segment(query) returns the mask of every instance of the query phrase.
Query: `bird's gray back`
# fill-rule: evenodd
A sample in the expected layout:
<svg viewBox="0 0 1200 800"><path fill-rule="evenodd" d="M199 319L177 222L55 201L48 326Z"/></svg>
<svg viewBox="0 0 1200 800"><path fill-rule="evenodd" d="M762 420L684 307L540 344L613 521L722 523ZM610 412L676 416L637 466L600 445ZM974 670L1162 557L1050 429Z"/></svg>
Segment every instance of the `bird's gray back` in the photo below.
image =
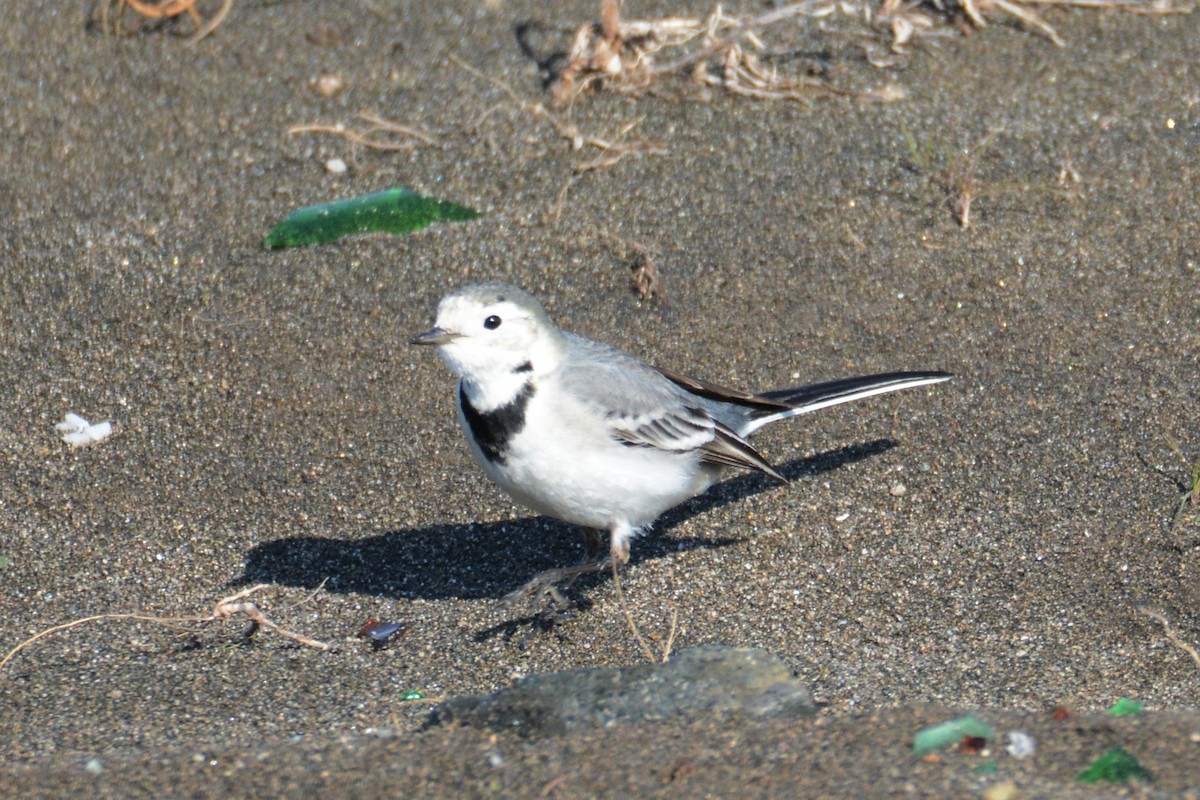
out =
<svg viewBox="0 0 1200 800"><path fill-rule="evenodd" d="M609 417L632 418L669 413L682 408L700 408L735 430L740 430L749 416L743 409L692 394L640 359L615 347L569 332L563 332L568 342L567 357L559 368L558 378L564 389L594 405Z"/></svg>

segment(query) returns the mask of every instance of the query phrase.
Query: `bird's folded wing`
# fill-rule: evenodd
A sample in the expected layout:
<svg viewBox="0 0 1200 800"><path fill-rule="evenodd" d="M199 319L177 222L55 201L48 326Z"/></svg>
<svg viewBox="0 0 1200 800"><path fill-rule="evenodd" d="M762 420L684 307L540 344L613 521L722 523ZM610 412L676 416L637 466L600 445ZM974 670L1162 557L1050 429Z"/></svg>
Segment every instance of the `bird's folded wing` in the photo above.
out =
<svg viewBox="0 0 1200 800"><path fill-rule="evenodd" d="M783 483L787 483L787 479L777 472L753 446L722 423L716 422L716 437L702 448L703 454L702 459L706 462L762 471Z"/></svg>
<svg viewBox="0 0 1200 800"><path fill-rule="evenodd" d="M669 409L657 409L653 412L644 414L615 416L611 418L613 436L623 443L632 446L649 447L676 452L685 452L704 448L716 438L716 423L703 409L696 407L679 406Z"/></svg>
<svg viewBox="0 0 1200 800"><path fill-rule="evenodd" d="M605 419L611 436L624 444L681 453L697 451L704 462L762 471L781 481L785 480L747 441L724 423L717 420L704 406L707 400L723 397L712 385L686 381L671 373L666 374L625 353L610 346L567 333L572 349L572 358L561 367L557 376L562 390ZM775 411L788 407L771 400L755 400L748 395L736 398L744 404Z"/></svg>
<svg viewBox="0 0 1200 800"><path fill-rule="evenodd" d="M623 443L632 446L650 447L675 452L699 451L703 462L761 471L781 481L787 482L747 441L699 407L682 406L659 414L613 419L613 436Z"/></svg>

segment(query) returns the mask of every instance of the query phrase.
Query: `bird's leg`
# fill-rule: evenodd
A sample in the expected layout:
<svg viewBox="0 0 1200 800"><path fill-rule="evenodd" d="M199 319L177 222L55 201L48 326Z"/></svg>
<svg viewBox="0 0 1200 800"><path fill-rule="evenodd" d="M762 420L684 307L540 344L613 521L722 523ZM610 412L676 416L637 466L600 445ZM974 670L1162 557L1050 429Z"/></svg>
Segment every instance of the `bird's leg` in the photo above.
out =
<svg viewBox="0 0 1200 800"><path fill-rule="evenodd" d="M554 610L562 610L571 604L562 594L562 590L569 590L580 576L611 569L613 556L605 553L604 532L590 528L584 528L585 548L585 555L583 560L573 566L548 570L538 573L528 582L504 597L502 602L508 606L530 597L546 594Z"/></svg>
<svg viewBox="0 0 1200 800"><path fill-rule="evenodd" d="M585 554L583 563L602 560L603 556L605 542L604 537L604 532L594 528L583 528L585 544Z"/></svg>

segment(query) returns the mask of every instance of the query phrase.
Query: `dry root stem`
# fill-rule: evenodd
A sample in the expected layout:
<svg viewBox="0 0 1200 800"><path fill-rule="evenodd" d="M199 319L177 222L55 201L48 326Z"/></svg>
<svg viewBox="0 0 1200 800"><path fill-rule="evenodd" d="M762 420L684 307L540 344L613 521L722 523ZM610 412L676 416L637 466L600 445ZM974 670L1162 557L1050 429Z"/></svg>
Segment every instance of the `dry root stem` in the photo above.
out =
<svg viewBox="0 0 1200 800"><path fill-rule="evenodd" d="M46 636L91 622L110 619L127 619L147 622L190 631L186 626L190 624L206 625L213 622L221 622L238 615L244 615L250 619L250 625L242 637L249 638L260 628L267 628L284 637L308 646L324 650L330 649L330 645L283 628L268 618L248 597L252 594L269 587L265 584L260 584L217 601L210 613L206 615L167 617L129 613L116 613L96 615L51 627L40 632L22 642L8 652L0 662L0 670L21 650Z"/></svg>

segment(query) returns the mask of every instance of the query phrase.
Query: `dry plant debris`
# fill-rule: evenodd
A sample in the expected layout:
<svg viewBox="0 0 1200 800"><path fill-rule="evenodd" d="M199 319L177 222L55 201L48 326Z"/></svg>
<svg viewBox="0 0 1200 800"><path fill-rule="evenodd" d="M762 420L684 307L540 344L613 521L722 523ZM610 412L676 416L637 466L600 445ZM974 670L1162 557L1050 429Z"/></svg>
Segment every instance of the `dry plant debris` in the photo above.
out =
<svg viewBox="0 0 1200 800"><path fill-rule="evenodd" d="M1049 189L1039 184L985 181L978 176L981 157L1007 132L1002 128L990 128L983 135L974 136L967 145L951 147L931 139L919 142L907 129L902 129L912 163L918 170L928 173L930 178L945 194L945 201L959 225L964 230L971 228L973 203L981 198L1003 194L1048 190L1057 195L1069 198L1072 194L1063 184L1071 179L1060 172L1055 188ZM1080 180L1076 172L1073 180Z"/></svg>
<svg viewBox="0 0 1200 800"><path fill-rule="evenodd" d="M651 257L652 253L651 248L643 244L617 235L607 230L600 230L600 236L606 247L620 263L630 271L631 287L641 303L657 302L669 307L666 299L662 280L658 270Z"/></svg>
<svg viewBox="0 0 1200 800"><path fill-rule="evenodd" d="M612 573L615 589L623 614L632 633L650 663L668 663L677 632L678 616L678 609L673 607L669 631L661 650L661 655L654 653L641 633L626 603L619 575L617 560L612 560Z"/></svg>
<svg viewBox="0 0 1200 800"><path fill-rule="evenodd" d="M143 23L172 20L185 15L190 19L193 29L188 43L194 44L206 38L220 26L232 8L234 0L222 0L219 8L206 20L197 7L199 0L100 0L98 19L101 30L112 35L128 35L138 31ZM126 9L134 11L139 17L135 25L127 29L124 18Z"/></svg>
<svg viewBox="0 0 1200 800"><path fill-rule="evenodd" d="M968 150L964 162L951 171L947 179L947 185L953 210L961 228L968 229L971 224L971 205L974 199L982 195L985 189L977 178L977 166L980 155L1004 131L1000 129L995 129L990 131Z"/></svg>
<svg viewBox="0 0 1200 800"><path fill-rule="evenodd" d="M574 172L579 174L614 166L630 153L660 154L668 153L664 144L648 140L628 140L624 139L641 121L637 120L624 124L615 137L605 137L586 135L572 122L548 109L542 102L522 98L511 86L496 78L487 75L451 53L449 59L473 76L491 83L504 91L521 110L550 124L560 136L570 141L573 150L581 150L585 145L604 151L605 156L575 165ZM563 195L570 186L569 179L563 188Z"/></svg>
<svg viewBox="0 0 1200 800"><path fill-rule="evenodd" d="M633 256L630 262L630 268L632 272L632 280L634 288L642 302L649 302L661 296L661 289L657 271L650 257L649 250L645 246L634 243L633 248Z"/></svg>
<svg viewBox="0 0 1200 800"><path fill-rule="evenodd" d="M565 65L549 88L555 105L567 105L592 86L635 96L643 95L665 75L685 75L698 85L721 87L733 94L759 99L807 101L815 95L852 94L856 97L879 100L898 100L903 94L892 88L879 93L849 93L818 81L784 75L764 64L758 54L768 49L757 31L798 16L820 17L834 12L839 5L831 0L805 0L783 6L758 17L746 18L730 15L718 5L705 17L673 17L650 20L625 20L620 17L619 0L601 0L599 22L588 22L576 30L567 54Z"/></svg>
<svg viewBox="0 0 1200 800"><path fill-rule="evenodd" d="M802 101L822 95L850 95L862 100L890 101L904 98L903 89L889 86L874 92L849 92L820 81L784 75L762 62L761 54L769 50L760 35L762 30L796 18L821 19L835 14L891 31L893 51L902 54L917 34L934 32L940 18L958 18L965 30L986 28L988 15L997 12L1013 17L1061 47L1065 42L1034 8L1061 6L1110 9L1141 14L1184 14L1195 10L1192 3L1179 4L1171 0L878 0L799 0L756 17L737 16L716 5L706 17L668 17L650 20L626 20L621 17L619 0L600 0L600 20L583 24L574 32L564 66L549 88L556 105L568 104L591 87L637 96L647 93L665 75L683 75L700 85L718 86L733 94L761 99ZM870 57L875 66L893 66L888 59Z"/></svg>
<svg viewBox="0 0 1200 800"><path fill-rule="evenodd" d="M268 584L259 584L217 601L209 614L203 615L168 617L130 613L110 613L91 616L47 628L22 642L8 652L0 662L0 670L19 652L43 637L88 623L108 619L122 619L142 621L181 629L188 634L192 632L186 625L193 624L203 626L213 622L222 622L238 615L244 615L249 618L250 624L241 637L248 640L259 628L267 628L280 635L308 646L323 650L331 649L331 645L283 628L268 618L248 597L263 589L269 588ZM325 585L323 580L316 590L300 602L306 602Z"/></svg>
<svg viewBox="0 0 1200 800"><path fill-rule="evenodd" d="M1168 434L1166 438L1168 445L1179 458L1188 474L1188 480L1183 486L1184 492L1175 511L1172 521L1172 528L1176 525L1189 502L1194 507L1200 506L1200 461L1193 462L1188 460L1179 444Z"/></svg>
<svg viewBox="0 0 1200 800"><path fill-rule="evenodd" d="M287 130L287 134L314 133L328 134L342 137L352 144L369 149L384 151L394 151L414 149L421 143L428 145L437 145L436 139L422 129L388 120L377 114L368 112L360 112L354 117L367 125L358 129L351 128L344 123L308 123L293 126Z"/></svg>
<svg viewBox="0 0 1200 800"><path fill-rule="evenodd" d="M1168 640L1175 646L1189 655L1195 663L1200 669L1200 652L1197 648L1181 639L1168 619L1164 615L1145 606L1138 606L1138 611L1160 623Z"/></svg>
<svg viewBox="0 0 1200 800"><path fill-rule="evenodd" d="M957 0L962 10L975 28L986 27L985 13L996 10L1016 18L1022 23L1045 36L1058 46L1064 46L1065 42L1058 34L1032 7L1043 7L1066 6L1080 8L1108 9L1138 14L1164 15L1192 13L1194 5L1188 4L1180 5L1167 0ZM884 0L885 5L896 0ZM934 4L941 9L940 0Z"/></svg>
<svg viewBox="0 0 1200 800"><path fill-rule="evenodd" d="M893 37L892 50L902 52L905 46L911 42L913 35L919 31L928 31L936 25L933 15L922 9L922 3L909 0L883 0L873 18L877 24L890 28ZM988 25L983 12L998 10L1015 17L1029 27L1041 33L1058 46L1064 46L1065 42L1050 25L1028 6L1034 4L1015 0L958 0L955 6L965 16L970 28L981 29ZM939 1L932 4L936 11L948 11L947 5ZM1069 4L1068 0L1060 4Z"/></svg>

